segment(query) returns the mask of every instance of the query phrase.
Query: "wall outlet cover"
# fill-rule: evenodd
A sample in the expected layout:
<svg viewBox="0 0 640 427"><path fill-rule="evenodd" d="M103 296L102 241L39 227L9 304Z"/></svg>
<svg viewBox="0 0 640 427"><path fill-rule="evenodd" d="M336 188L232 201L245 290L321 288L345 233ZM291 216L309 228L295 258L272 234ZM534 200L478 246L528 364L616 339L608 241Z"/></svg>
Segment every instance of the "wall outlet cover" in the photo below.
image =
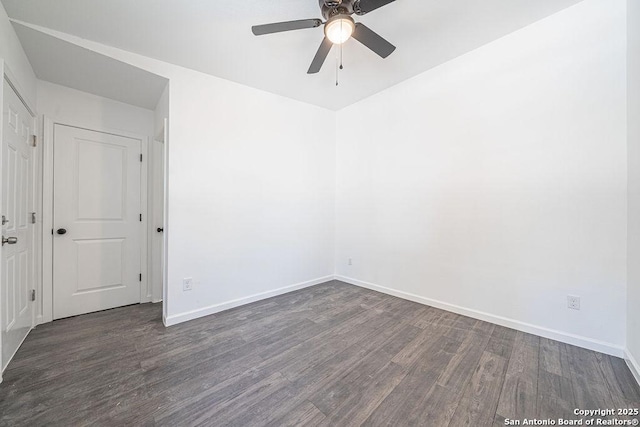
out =
<svg viewBox="0 0 640 427"><path fill-rule="evenodd" d="M580 297L576 296L569 295L568 297L567 295L567 304L569 309L580 310Z"/></svg>

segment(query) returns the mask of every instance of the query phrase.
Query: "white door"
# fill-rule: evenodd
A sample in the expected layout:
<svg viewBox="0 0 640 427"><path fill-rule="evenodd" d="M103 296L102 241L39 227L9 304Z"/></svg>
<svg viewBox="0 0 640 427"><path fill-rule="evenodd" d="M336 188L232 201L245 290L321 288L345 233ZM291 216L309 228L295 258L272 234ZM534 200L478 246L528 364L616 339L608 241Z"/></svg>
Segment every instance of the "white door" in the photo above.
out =
<svg viewBox="0 0 640 427"><path fill-rule="evenodd" d="M31 300L31 290L35 288L34 279L34 224L30 223L34 204L34 181L33 177L34 149L32 142L34 131L34 119L15 92L5 80L3 84L4 98L3 104L2 161L2 213L3 217L2 234L3 239L2 250L2 276L1 280L2 320L2 368L5 368L32 327L33 321L33 304Z"/></svg>
<svg viewBox="0 0 640 427"><path fill-rule="evenodd" d="M56 124L54 130L54 177L53 318L56 319L140 302L141 246L141 141L136 139Z"/></svg>
<svg viewBox="0 0 640 427"><path fill-rule="evenodd" d="M152 302L159 302L162 298L164 262L164 143L158 141L154 141L152 147L152 166L153 170L152 187L151 185L153 205L152 211L154 228L152 235L152 260L151 267L152 279L151 283L152 289Z"/></svg>

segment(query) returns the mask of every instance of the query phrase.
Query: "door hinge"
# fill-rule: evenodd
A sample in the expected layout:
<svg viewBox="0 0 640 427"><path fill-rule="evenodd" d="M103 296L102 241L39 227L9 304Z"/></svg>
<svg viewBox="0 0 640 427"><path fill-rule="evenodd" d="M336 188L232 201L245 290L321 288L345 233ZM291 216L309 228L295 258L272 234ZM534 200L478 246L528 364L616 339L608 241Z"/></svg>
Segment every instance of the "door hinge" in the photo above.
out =
<svg viewBox="0 0 640 427"><path fill-rule="evenodd" d="M33 147L36 147L37 143L37 137L36 135L32 135L31 138L31 142Z"/></svg>
<svg viewBox="0 0 640 427"><path fill-rule="evenodd" d="M36 299L36 290L31 290L31 301L35 301Z"/></svg>
<svg viewBox="0 0 640 427"><path fill-rule="evenodd" d="M142 275L140 272L139 276L139 280L141 283L142 279Z"/></svg>
<svg viewBox="0 0 640 427"><path fill-rule="evenodd" d="M140 154L140 162L144 161L143 160L143 154Z"/></svg>
<svg viewBox="0 0 640 427"><path fill-rule="evenodd" d="M140 212L139 217L139 221L142 222L142 215Z"/></svg>
<svg viewBox="0 0 640 427"><path fill-rule="evenodd" d="M34 224L36 224L36 212L32 212L30 215L31 219L31 223Z"/></svg>

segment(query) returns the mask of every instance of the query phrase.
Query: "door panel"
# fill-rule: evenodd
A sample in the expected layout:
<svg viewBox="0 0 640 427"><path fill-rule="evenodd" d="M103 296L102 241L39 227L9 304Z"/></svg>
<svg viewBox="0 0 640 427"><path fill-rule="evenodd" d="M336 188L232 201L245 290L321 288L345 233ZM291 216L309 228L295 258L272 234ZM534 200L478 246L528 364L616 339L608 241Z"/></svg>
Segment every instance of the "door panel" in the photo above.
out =
<svg viewBox="0 0 640 427"><path fill-rule="evenodd" d="M76 250L78 254L78 288L77 292L87 292L102 288L109 288L122 286L125 281L123 267L125 263L124 257L125 251L124 244L126 239L93 239L91 240L76 240ZM101 268L93 268L93 266L109 266L109 269Z"/></svg>
<svg viewBox="0 0 640 427"><path fill-rule="evenodd" d="M139 158L141 147L140 140L61 125L54 126L54 319L106 309L140 302L140 263L141 224L139 215L141 211L140 174L141 170Z"/></svg>
<svg viewBox="0 0 640 427"><path fill-rule="evenodd" d="M33 304L30 297L31 290L35 288L34 277L34 226L30 221L30 214L34 209L34 182L33 177L34 149L31 143L31 138L34 132L34 120L20 99L7 82L3 81L4 96L3 100L4 122L2 140L2 171L3 175L2 188L2 213L9 222L2 226L2 236L8 238L17 238L16 244L6 244L2 246L2 275L0 288L3 300L1 325L2 329L2 369L6 366L32 327L33 321Z"/></svg>
<svg viewBox="0 0 640 427"><path fill-rule="evenodd" d="M126 214L123 209L126 205L127 187L126 177L127 147L112 145L77 139L77 166L78 174L75 198L76 219L80 220L117 221L124 221Z"/></svg>

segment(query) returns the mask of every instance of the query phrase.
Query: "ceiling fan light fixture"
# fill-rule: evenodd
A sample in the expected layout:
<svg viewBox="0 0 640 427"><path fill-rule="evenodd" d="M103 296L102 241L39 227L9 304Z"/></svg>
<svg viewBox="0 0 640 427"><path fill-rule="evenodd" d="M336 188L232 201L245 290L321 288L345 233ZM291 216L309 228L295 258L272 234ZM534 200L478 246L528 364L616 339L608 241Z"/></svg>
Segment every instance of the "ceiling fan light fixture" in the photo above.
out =
<svg viewBox="0 0 640 427"><path fill-rule="evenodd" d="M327 38L334 44L341 44L347 41L352 35L355 29L355 22L350 16L341 14L340 15L336 15L330 18L325 25L324 31Z"/></svg>

